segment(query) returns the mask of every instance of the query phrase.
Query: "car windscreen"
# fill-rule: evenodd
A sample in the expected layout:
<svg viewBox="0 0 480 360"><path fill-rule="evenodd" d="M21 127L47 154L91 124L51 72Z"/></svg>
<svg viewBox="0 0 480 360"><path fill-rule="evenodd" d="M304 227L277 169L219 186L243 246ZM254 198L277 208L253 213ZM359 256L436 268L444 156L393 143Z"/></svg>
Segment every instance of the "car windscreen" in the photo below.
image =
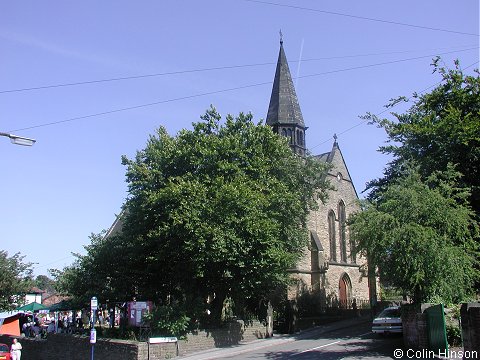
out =
<svg viewBox="0 0 480 360"><path fill-rule="evenodd" d="M9 352L9 350L8 346L4 344L0 344L0 352Z"/></svg>
<svg viewBox="0 0 480 360"><path fill-rule="evenodd" d="M377 316L380 318L399 318L400 316L400 310L398 309L385 309Z"/></svg>

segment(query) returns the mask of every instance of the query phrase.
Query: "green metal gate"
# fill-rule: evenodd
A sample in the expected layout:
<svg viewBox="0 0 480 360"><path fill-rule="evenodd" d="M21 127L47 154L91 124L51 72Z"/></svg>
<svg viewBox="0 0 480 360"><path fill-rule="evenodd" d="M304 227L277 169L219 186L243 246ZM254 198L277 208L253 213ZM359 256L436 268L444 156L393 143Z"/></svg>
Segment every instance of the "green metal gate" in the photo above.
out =
<svg viewBox="0 0 480 360"><path fill-rule="evenodd" d="M428 343L429 349L438 353L439 351L446 352L448 351L448 345L446 333L446 329L443 304L439 304L428 308L425 311L427 319L427 329Z"/></svg>

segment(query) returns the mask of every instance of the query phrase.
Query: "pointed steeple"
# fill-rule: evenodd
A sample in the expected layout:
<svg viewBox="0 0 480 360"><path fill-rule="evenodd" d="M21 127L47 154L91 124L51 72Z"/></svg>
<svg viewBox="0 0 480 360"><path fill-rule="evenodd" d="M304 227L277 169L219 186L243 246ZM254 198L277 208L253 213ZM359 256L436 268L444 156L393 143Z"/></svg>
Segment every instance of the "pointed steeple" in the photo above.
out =
<svg viewBox="0 0 480 360"><path fill-rule="evenodd" d="M291 146L294 152L304 156L305 152L305 138L304 133L306 129L289 68L283 46L283 39L281 38L280 43L280 47L275 76L266 120L266 124L272 126L273 130L279 134L289 137Z"/></svg>

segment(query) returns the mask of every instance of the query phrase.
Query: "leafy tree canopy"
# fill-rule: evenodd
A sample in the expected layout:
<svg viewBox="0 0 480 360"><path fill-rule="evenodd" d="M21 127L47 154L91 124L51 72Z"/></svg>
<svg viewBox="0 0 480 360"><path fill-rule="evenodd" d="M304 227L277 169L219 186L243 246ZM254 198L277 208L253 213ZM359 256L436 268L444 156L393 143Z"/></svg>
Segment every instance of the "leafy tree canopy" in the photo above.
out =
<svg viewBox="0 0 480 360"><path fill-rule="evenodd" d="M31 263L24 263L24 257L19 252L10 257L6 251L0 251L0 311L10 310L16 307L16 303L23 297L32 285L32 274Z"/></svg>
<svg viewBox="0 0 480 360"><path fill-rule="evenodd" d="M270 127L253 123L252 115L240 113L237 117L227 116L224 122L213 106L201 117L202 121L193 124L193 130L183 130L171 137L163 127L147 141L146 149L138 152L134 160L123 157L122 161L127 168L126 176L129 192L121 217L123 225L121 234L105 237L95 237L87 248L89 260L81 256L73 268L67 269L70 285L76 283L78 293L89 288L88 282L95 288L94 282L103 286L106 281L117 296L142 298L165 302L172 298L188 303L196 303L198 299L215 298L210 305L213 316L219 318L223 301L227 296L233 298L238 305L244 300L261 298L278 286L286 284L289 278L286 270L295 265L303 247L308 244L306 225L308 212L316 206L316 200L325 198L328 184L324 176L326 166L310 157L302 158L292 152L285 139L273 133Z"/></svg>
<svg viewBox="0 0 480 360"><path fill-rule="evenodd" d="M357 249L369 257L369 265L378 267L382 282L400 289L418 303L435 300L451 303L467 299L471 295L475 281L479 279L478 272L475 268L478 248L474 240L478 235L478 226L474 219L474 215L465 199L469 194L455 186L456 181L460 175L450 167L444 173L436 172L423 181L417 169L408 168L403 176L389 182L375 201L366 203L364 212L355 214L350 220L350 234L357 244Z"/></svg>
<svg viewBox="0 0 480 360"><path fill-rule="evenodd" d="M411 177L411 168L413 163L421 182L433 190L431 179L441 173L450 180L434 185L442 187L443 195L446 199L454 199L458 205L473 209L476 221L480 221L480 78L476 69L475 76L465 75L457 60L454 70L439 66L440 58L433 60L434 72L441 74L442 80L432 91L424 94L413 94L412 100L401 97L392 100L387 109L402 101L413 102L412 106L404 113L392 113L394 120L382 119L369 113L364 117L385 130L389 140L386 146L381 147L380 151L393 156L393 161L386 167L383 177L370 182L366 188L371 191L368 198L375 203L372 211L378 211L391 191L390 187L397 187L399 182ZM454 249L444 249L445 254L453 254L463 249L463 243L455 236L451 238L461 247ZM409 264L413 271L416 266L421 266L414 261L416 255L407 251L405 261L412 260ZM411 204L405 203L400 208L417 215L416 208ZM429 281L425 274L415 279L417 291L422 281ZM441 251L442 247L434 248L435 241L428 246L422 248L426 251ZM473 235L475 243L480 244L478 233L474 231ZM473 253L477 270L479 254ZM426 209L429 216L437 208ZM445 218L444 226L453 220ZM387 272L393 269L384 267L381 271ZM443 229L442 224L438 222L439 230ZM388 225L379 223L380 228ZM477 278L476 289L480 286ZM372 242L376 238L372 232ZM466 286L471 286L471 282L466 282ZM453 219L456 214L449 214ZM432 295L425 291L427 297ZM383 210L381 214L389 213ZM375 247L369 249L374 252ZM373 258L378 255L372 253ZM456 174L454 168L461 176Z"/></svg>
<svg viewBox="0 0 480 360"><path fill-rule="evenodd" d="M414 161L419 167L419 171L424 179L436 171L445 171L451 163L463 176L458 179L458 185L470 189L471 193L469 200L478 217L480 212L480 79L476 70L476 76L465 75L456 61L454 69L446 69L438 65L439 57L433 63L434 71L439 73L442 78L441 83L430 92L420 95L415 93L412 98L413 104L409 110L403 114L393 113L395 120L380 119L374 115L369 114L365 117L385 129L389 139L389 144L380 148L381 152L393 155L394 159L387 167L383 178L372 181L369 185L371 191L371 197L375 197L386 186L393 180L402 175L410 162ZM410 101L403 97L391 101L387 107L391 107L400 101Z"/></svg>
<svg viewBox="0 0 480 360"><path fill-rule="evenodd" d="M130 287L126 284L121 274L128 273L125 269L122 259L127 255L119 248L121 244L113 241L109 238L105 238L105 230L97 234L93 233L89 236L90 244L85 246L86 255L73 254L76 258L72 265L66 267L62 270L52 269L49 270L50 274L54 279L55 289L59 292L66 295L72 295L72 303L80 307L88 305L93 296L101 299L102 303L112 301L124 301L127 299L126 294L131 294ZM111 285L112 279L115 275L118 283L117 292L114 292ZM122 288L122 284L126 286L128 291Z"/></svg>
<svg viewBox="0 0 480 360"><path fill-rule="evenodd" d="M55 288L55 281L45 275L38 275L35 279L33 283L33 285L42 290L44 290L48 293L53 293L56 291Z"/></svg>

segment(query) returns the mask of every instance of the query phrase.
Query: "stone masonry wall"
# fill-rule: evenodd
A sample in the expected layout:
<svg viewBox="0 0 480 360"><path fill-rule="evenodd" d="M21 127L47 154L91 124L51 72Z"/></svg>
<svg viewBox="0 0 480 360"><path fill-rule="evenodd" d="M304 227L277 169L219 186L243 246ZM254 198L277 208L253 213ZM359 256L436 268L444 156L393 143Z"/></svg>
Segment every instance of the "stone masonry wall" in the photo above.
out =
<svg viewBox="0 0 480 360"><path fill-rule="evenodd" d="M402 305L401 310L404 346L409 349L428 349L427 321L426 314L423 312L432 305L425 304L421 306L413 304L415 305Z"/></svg>
<svg viewBox="0 0 480 360"><path fill-rule="evenodd" d="M184 355L199 351L215 348L229 346L264 338L266 333L266 326L258 321L246 322L240 321L229 322L224 328L209 330L200 330L194 334L189 334L186 341L185 340L179 341L180 355Z"/></svg>
<svg viewBox="0 0 480 360"><path fill-rule="evenodd" d="M258 321L247 322L235 321L227 324L223 328L206 331L202 329L195 334L188 335L187 341L182 340L178 342L179 354L183 355L212 348L229 346L266 337L266 327ZM88 336L83 336L63 334L49 334L46 339L18 338L23 347L22 358L40 360L79 360L90 359L92 349ZM149 344L145 342L98 338L94 348L94 359L99 360L157 360L175 357L177 349L175 343L155 344ZM13 337L0 334L0 342L11 345Z"/></svg>
<svg viewBox="0 0 480 360"><path fill-rule="evenodd" d="M23 347L22 354L22 358L26 359L45 360L67 359L72 360L82 360L91 358L92 347L87 336L82 336L62 334L49 334L48 339L18 338ZM121 359L136 360L147 359L145 351L142 348L147 344L142 344L132 341L97 339L94 349L94 358L98 360L104 359L107 360ZM12 338L8 336L0 336L0 341L11 345Z"/></svg>
<svg viewBox="0 0 480 360"><path fill-rule="evenodd" d="M466 351L475 351L480 352L480 303L464 303L461 307L461 317L462 333L464 349Z"/></svg>

